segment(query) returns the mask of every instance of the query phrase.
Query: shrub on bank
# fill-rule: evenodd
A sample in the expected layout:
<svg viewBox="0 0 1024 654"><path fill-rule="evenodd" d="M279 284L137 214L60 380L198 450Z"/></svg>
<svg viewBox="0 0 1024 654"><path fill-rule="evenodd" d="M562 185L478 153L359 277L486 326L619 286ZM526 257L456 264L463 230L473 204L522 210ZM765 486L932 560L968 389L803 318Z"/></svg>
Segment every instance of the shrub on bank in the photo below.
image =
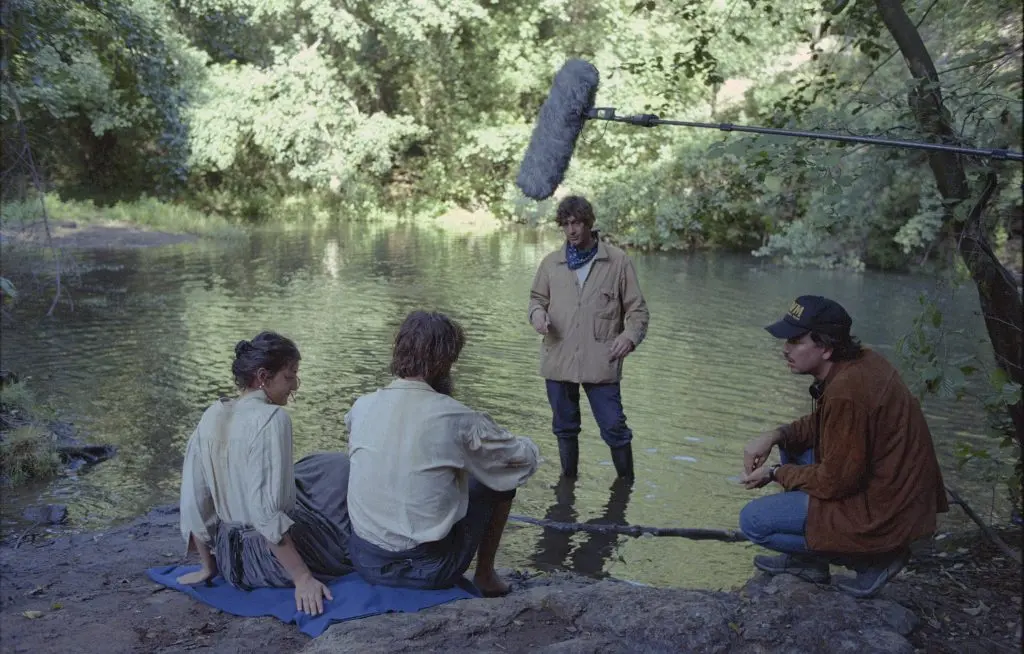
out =
<svg viewBox="0 0 1024 654"><path fill-rule="evenodd" d="M49 479L56 475L62 466L57 450L55 437L40 419L36 401L30 390L23 383L10 383L0 388L0 483L9 486L18 485L29 481Z"/></svg>
<svg viewBox="0 0 1024 654"><path fill-rule="evenodd" d="M55 446L55 440L52 434L36 424L22 426L0 434L0 482L12 487L30 481L46 480L53 477L60 471L61 461Z"/></svg>

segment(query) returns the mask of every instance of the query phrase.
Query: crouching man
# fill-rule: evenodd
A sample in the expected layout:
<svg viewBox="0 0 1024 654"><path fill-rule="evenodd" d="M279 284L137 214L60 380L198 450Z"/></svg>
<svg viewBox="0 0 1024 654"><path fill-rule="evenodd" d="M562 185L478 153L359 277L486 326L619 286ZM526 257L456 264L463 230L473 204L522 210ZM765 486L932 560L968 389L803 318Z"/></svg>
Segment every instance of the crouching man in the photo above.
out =
<svg viewBox="0 0 1024 654"><path fill-rule="evenodd" d="M391 371L396 378L389 386L359 398L345 418L349 431L350 474L348 490L351 527L350 556L356 571L371 584L428 589L448 588L459 582L476 554L477 562L474 583L484 596L501 596L509 591L494 569L495 557L516 491L538 468L538 449L531 440L511 434L486 415L469 408L452 398L451 370L465 343L463 328L443 314L418 311L408 315L394 341Z"/></svg>
<svg viewBox="0 0 1024 654"><path fill-rule="evenodd" d="M755 556L754 566L770 574L790 573L816 583L829 583L829 562L854 569L856 576L837 580L839 588L858 597L870 597L898 574L907 561L911 542L935 533L937 514L949 508L930 432L919 404L893 367L884 357L862 346L851 334L852 318L837 302L818 296L800 296L781 320L765 328L775 337L786 341L782 350L791 372L815 377L810 389L813 412L790 424L765 433L745 447L743 484L750 490L775 482L786 491L750 501L740 512L740 530L753 542L783 554L779 556ZM768 455L778 445L782 464L767 465Z"/></svg>

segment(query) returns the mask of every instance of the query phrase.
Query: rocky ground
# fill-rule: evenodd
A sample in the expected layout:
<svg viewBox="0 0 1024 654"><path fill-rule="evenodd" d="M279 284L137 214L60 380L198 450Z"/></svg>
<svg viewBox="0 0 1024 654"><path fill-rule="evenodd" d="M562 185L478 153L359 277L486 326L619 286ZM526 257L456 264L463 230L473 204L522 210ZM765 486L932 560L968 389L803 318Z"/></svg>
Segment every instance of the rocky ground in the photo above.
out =
<svg viewBox="0 0 1024 654"><path fill-rule="evenodd" d="M182 560L175 510L159 509L129 524L104 532L44 540L33 532L13 534L0 548L0 650L7 652L92 652L100 642L104 652L251 652L255 646L267 652L514 652L532 650L567 653L692 651L697 652L1018 652L1020 644L1021 570L995 549L971 536L940 541L934 550L918 553L907 570L876 599L857 601L830 588L807 584L787 576L771 579L758 575L736 592L648 588L617 581L597 581L566 574L532 577L515 574L515 593L503 599L461 601L415 614L386 615L339 624L314 641L274 619L244 619L226 615L151 583L144 575L145 568Z"/></svg>

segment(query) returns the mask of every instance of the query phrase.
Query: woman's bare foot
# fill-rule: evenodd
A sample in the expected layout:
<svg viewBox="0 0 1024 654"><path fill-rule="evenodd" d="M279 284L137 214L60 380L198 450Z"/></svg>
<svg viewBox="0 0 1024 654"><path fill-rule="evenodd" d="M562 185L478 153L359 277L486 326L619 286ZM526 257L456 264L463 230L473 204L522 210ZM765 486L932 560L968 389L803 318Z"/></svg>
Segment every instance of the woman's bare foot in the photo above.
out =
<svg viewBox="0 0 1024 654"><path fill-rule="evenodd" d="M509 585L502 580L493 569L492 570L483 572L478 570L474 576L473 583L480 590L484 597L500 597L508 594L510 590Z"/></svg>

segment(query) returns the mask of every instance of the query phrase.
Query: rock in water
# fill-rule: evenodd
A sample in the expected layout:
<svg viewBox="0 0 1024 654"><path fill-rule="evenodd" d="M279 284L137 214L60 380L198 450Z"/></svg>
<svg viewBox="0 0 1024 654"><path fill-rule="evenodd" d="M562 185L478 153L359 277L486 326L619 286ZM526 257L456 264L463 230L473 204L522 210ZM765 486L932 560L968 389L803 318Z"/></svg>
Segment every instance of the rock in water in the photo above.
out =
<svg viewBox="0 0 1024 654"><path fill-rule="evenodd" d="M47 504L49 505L29 507L23 511L23 519L42 525L57 525L63 523L67 518L67 506L58 504Z"/></svg>

